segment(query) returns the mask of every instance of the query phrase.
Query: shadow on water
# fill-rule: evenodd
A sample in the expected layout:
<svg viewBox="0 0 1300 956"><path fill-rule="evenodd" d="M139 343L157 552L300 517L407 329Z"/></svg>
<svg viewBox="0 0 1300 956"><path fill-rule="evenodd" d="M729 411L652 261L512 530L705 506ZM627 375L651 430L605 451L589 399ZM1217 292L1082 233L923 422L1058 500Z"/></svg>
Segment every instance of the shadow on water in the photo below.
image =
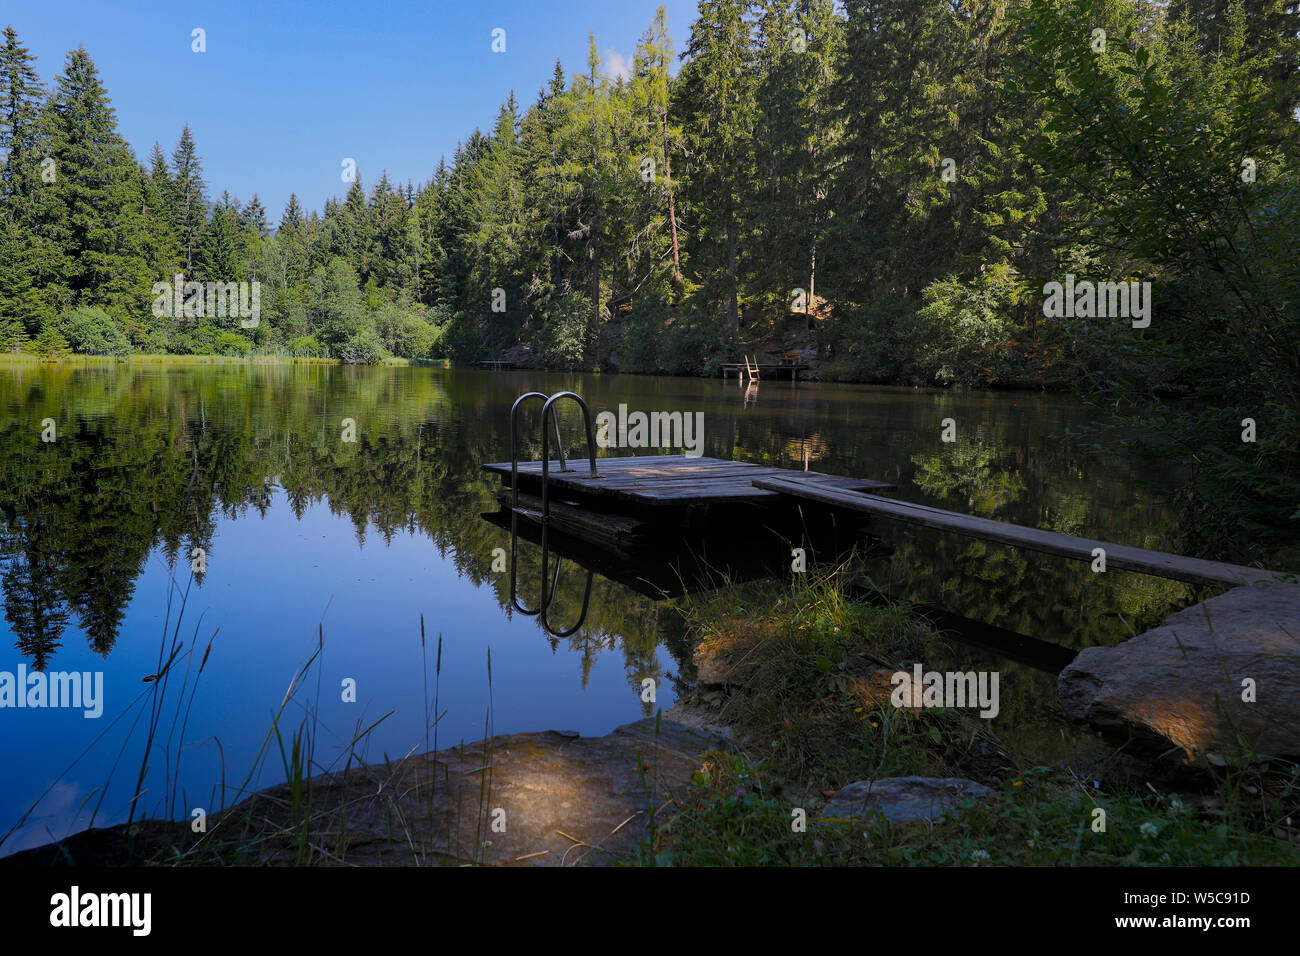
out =
<svg viewBox="0 0 1300 956"><path fill-rule="evenodd" d="M111 702L132 695L145 674L168 580L194 575L194 604L221 633L190 728L233 765L265 729L261 714L283 698L284 684L323 620L329 678L357 677L376 707L399 707L379 744L396 748L425 736L419 705L408 706L410 638L422 613L445 636L452 695L446 739L477 736L482 644L499 647L497 729L505 733L559 725L599 734L646 712L638 687L689 670L691 648L676 603L722 580L790 582L790 547L811 547L810 560L828 560L871 539L863 560L871 580L883 593L946 613L939 626L1017 669L1035 703L1003 711L1053 736L1051 672L1063 654L1124 639L1195 597L1187 587L1131 574L1090 574L1084 566L884 522L853 526L806 511L782 522L734 508L711 511L706 527L671 553L629 558L556 537L544 568L534 528L483 514L495 507L499 481L479 467L508 458L510 405L521 392L575 390L596 413L627 407L704 415L703 456L892 481L904 500L1155 549L1172 519L1166 475L1072 437L1098 413L1064 397L763 382L752 389L710 380L625 376L302 366L147 367L126 365L0 367L0 643L13 649L0 669L103 670ZM87 743L87 726L51 712L11 711L0 760L10 778L0 815L34 795ZM101 779L93 768L59 794L71 815ZM558 423L562 442L583 447L582 421L569 413ZM194 758L191 790L207 789L217 775ZM539 435L520 446L520 460L541 458ZM957 443L939 441L944 418L957 421ZM332 718L350 726L356 716L336 701ZM547 638L540 650L519 637L535 629ZM54 420L57 440L41 439L46 418Z"/></svg>
<svg viewBox="0 0 1300 956"><path fill-rule="evenodd" d="M510 567L512 601L520 613L539 617L542 627L555 638L569 637L587 619L593 575L597 574L656 601L697 595L747 582L788 580L791 573L790 550L802 546L814 565L837 566L862 552L879 558L887 550L881 541L865 532L866 522L829 510L782 524L772 520L762 526L745 523L740 531L701 532L676 538L676 545L635 554L622 554L584 542L581 538L551 530L542 559L544 576L548 556L555 556L549 589L542 592L548 607L558 595L560 566L565 559L586 572L581 614L576 625L559 632L538 609L525 609L515 599L519 536L542 550L543 537L537 524L519 520L507 509L482 514L484 519L511 532ZM930 605L916 604L912 608L947 638L1055 676L1076 655L1072 649ZM866 603L883 603L899 599L868 587L849 585L850 596ZM790 536L795 524L801 525L802 537Z"/></svg>

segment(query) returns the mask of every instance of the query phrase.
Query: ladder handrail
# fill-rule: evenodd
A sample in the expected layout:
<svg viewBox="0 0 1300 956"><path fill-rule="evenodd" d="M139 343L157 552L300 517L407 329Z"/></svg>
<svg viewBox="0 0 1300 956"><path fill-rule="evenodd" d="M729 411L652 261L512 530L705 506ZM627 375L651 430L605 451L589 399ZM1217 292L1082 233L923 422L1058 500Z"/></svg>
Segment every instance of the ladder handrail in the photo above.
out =
<svg viewBox="0 0 1300 956"><path fill-rule="evenodd" d="M527 400L531 398L543 399L544 407L542 418L543 430L545 436L545 404L549 397L543 393L535 391L530 391L519 396L512 406L510 421L510 443L512 467L511 481L512 495L512 511L517 508L517 475L518 455L517 432L517 416L519 407ZM568 471L565 459L565 454L559 429L557 416L552 415L552 420L556 433L556 437L562 472Z"/></svg>
<svg viewBox="0 0 1300 956"><path fill-rule="evenodd" d="M543 545L545 549L545 537L549 521L549 437L546 427L546 417L549 412L555 425L558 440L558 416L553 406L556 401L563 398L571 398L578 403L583 412L588 442L588 454L590 465L590 477L599 478L596 467L594 430L588 406L580 396L570 391L560 391L547 398L542 411L542 522Z"/></svg>
<svg viewBox="0 0 1300 956"><path fill-rule="evenodd" d="M570 629L560 632L554 631L546 615L558 592L560 561L556 561L555 576L548 593L549 469L550 452L549 445L548 416L555 434L561 472L569 471L567 464L555 403L562 398L570 398L577 402L583 413L591 478L600 478L596 466L594 429L589 408L583 398L572 391L561 391L548 396L535 390L519 395L512 406L510 420L511 471L511 602L513 607L525 615L539 616L544 628L556 637L566 637L576 632L585 620L592 587L593 573L589 571L579 620ZM535 398L544 400L541 415L542 439L542 509L541 520L542 574L542 591L538 608L534 610L522 606L517 599L517 570L518 468L518 409L527 401Z"/></svg>
<svg viewBox="0 0 1300 956"><path fill-rule="evenodd" d="M514 609L527 616L536 616L543 613L547 602L545 574L545 567L543 571L541 603L537 609L529 609L520 604L517 595L517 544L518 540L517 521L517 513L512 510L511 521L510 585L510 593L511 603ZM559 565L557 562L556 573L556 581L552 583L551 598L552 602L558 590Z"/></svg>
<svg viewBox="0 0 1300 956"><path fill-rule="evenodd" d="M558 588L562 559L557 555L555 570L550 576L549 594L547 587L549 549L544 547L542 553L542 568L541 575L542 593L538 609L530 609L520 604L517 595L517 546L518 542L517 515L512 512L511 530L510 593L511 603L515 610L527 616L538 616L544 630L555 639L571 636L584 624L588 611L594 576L594 572L588 569L581 611L577 620L570 628L558 632L550 622L548 614L558 596Z"/></svg>
<svg viewBox="0 0 1300 956"><path fill-rule="evenodd" d="M568 629L558 632L550 622L547 613L558 594L559 569L561 560L557 555L555 578L552 583L552 591L549 601L544 601L540 608L540 619L544 629L556 639L568 637L577 632L583 625L588 612L594 577L594 572L588 568L583 601L581 611L575 623ZM543 549L543 586L545 586L545 576L548 552Z"/></svg>

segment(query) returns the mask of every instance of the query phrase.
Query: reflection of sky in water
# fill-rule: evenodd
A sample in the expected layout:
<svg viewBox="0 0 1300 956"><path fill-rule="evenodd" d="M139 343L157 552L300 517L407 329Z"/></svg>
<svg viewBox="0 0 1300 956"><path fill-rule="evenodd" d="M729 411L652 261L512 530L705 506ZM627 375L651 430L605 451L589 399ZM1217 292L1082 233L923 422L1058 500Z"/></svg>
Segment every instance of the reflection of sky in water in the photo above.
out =
<svg viewBox="0 0 1300 956"><path fill-rule="evenodd" d="M446 712L438 727L438 747L481 738L488 706L487 649L492 648L493 727L498 734L558 728L597 736L645 714L618 651L599 654L583 689L580 658L561 645L555 653L533 617L507 619L490 587L473 585L421 534L396 533L389 544L372 532L360 548L350 518L332 516L324 503L296 520L278 492L265 518L253 512L219 522L202 588L192 588L181 631L182 640L200 642L195 667L212 632L220 627L189 715L176 814L200 805L211 811L212 789L220 780L223 750L228 785L243 782L295 671L317 646L317 622L324 621L325 649L295 700L318 713L317 760L331 766L357 730L395 710L355 752L368 762L425 750L419 616L424 614L431 709L438 634L444 637L439 708ZM168 574L157 552L147 562L111 654L101 659L71 627L49 663L50 670L104 670L105 714L99 720L83 719L81 711L0 709L0 764L7 768L0 796L0 833L7 829L146 686L140 679L157 671ZM0 848L2 854L44 843L87 825L99 793L82 802L107 780L137 709L133 709L47 796L27 823ZM95 823L98 827L126 819L126 802L139 770L147 712L121 760ZM142 807L150 817L164 812L164 748L181 685L171 684ZM0 670L14 672L20 659L6 624L0 620ZM254 787L278 783L282 777L277 750ZM292 707L282 720L282 733L291 738L305 711ZM357 703L342 703L341 682L350 677L357 681ZM672 704L672 682L660 680L656 703L665 708ZM658 651L663 672L677 672L668 653ZM522 603L537 603L520 581Z"/></svg>
<svg viewBox="0 0 1300 956"><path fill-rule="evenodd" d="M361 545L351 516L331 514L328 499L307 507L300 521L277 488L264 518L253 508L215 511L204 585L192 590L180 636L201 646L220 627L189 716L175 806L169 805L165 757L181 683L170 687L141 811L150 816L211 806L224 759L228 786L242 784L294 673L316 647L318 621L324 624L325 650L281 726L290 738L309 704L319 717L318 762L328 768L356 731L389 713L357 755L371 761L425 750L419 619L425 615L430 704L438 633L444 634L438 746L482 738L488 701L486 650L492 649L494 729L498 734L561 728L596 736L646 714L634 668L638 656L665 677L679 669L663 646L643 657L659 631L648 601L598 576L585 631L553 648L534 617L507 614L509 588L490 568L492 547L509 547L509 534L477 517L496 507L480 463L507 458L509 404L522 391L572 389L586 397L593 412L619 408L705 413L705 455L897 481L901 498L1148 548L1169 515L1168 497L1142 487L1147 473L1118 455L1098 455L1063 438L1098 414L1064 397L764 382L750 390L714 380L400 369L217 367L209 369L0 370L0 441L29 485L53 462L75 461L50 522L68 521L85 489L117 488L97 503L100 528L116 529L128 514L133 534L104 563L87 576L130 592L125 575L138 559L130 540L154 541L106 659L92 652L74 622L49 660L50 669L105 671L105 716L95 722L74 711L0 710L0 834L52 784L56 785L1 855L83 827L101 797L96 826L121 821L139 766L145 719L118 761L132 712L61 779L67 767L147 685L140 680L157 671L169 579L151 521L189 534L189 457L202 458L203 479L238 501L270 473L307 498L323 493L395 525L389 541L371 524ZM1176 592L1154 578L1088 572L1088 567L886 522L877 527L893 554L872 560L872 576L893 593L1071 647L1115 640L1143 615L1163 616ZM1055 705L1053 677L1007 667L999 723L1032 724L1043 738L1060 736L1046 715ZM578 617L585 575L567 560L552 623L565 629ZM27 426L47 413L60 419L64 440L84 424L81 445L42 449ZM537 607L540 564L535 546L521 543L519 602ZM21 658L9 622L0 619L0 670L14 671ZM339 455L335 421L357 414L363 442ZM580 418L569 409L562 427L570 453L582 455ZM45 560L57 566L80 533L64 526ZM257 788L281 781L280 757L273 744ZM44 518L40 501L14 496L19 522ZM940 443L941 421L957 420L957 445ZM536 456L535 418L528 418L523 458ZM140 461L165 469L166 481L150 486ZM341 681L357 680L357 704L340 701ZM672 705L672 683L659 680L657 705ZM413 508L425 530L405 531ZM457 573L471 567L483 583Z"/></svg>

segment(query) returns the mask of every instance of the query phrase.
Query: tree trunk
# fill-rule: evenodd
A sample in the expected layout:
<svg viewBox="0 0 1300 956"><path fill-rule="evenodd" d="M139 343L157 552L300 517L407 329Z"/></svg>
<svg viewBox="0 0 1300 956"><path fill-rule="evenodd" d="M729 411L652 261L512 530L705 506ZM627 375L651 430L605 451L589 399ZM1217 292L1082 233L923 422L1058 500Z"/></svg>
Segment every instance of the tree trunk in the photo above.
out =
<svg viewBox="0 0 1300 956"><path fill-rule="evenodd" d="M668 206L673 262L673 279L675 292L680 294L681 288L681 277L679 257L679 251L672 183L669 144L665 117L663 126L664 130L664 143L665 175L667 183Z"/></svg>
<svg viewBox="0 0 1300 956"><path fill-rule="evenodd" d="M806 302L805 313L807 318L806 325L808 329L812 329L813 325L812 313L815 290L816 258L816 235L814 234L812 241L808 294Z"/></svg>
<svg viewBox="0 0 1300 956"><path fill-rule="evenodd" d="M738 306L737 257L737 228L734 215L728 218L727 229L728 257L728 269L731 285L731 290L729 307L730 319L733 329L738 336L740 330Z"/></svg>

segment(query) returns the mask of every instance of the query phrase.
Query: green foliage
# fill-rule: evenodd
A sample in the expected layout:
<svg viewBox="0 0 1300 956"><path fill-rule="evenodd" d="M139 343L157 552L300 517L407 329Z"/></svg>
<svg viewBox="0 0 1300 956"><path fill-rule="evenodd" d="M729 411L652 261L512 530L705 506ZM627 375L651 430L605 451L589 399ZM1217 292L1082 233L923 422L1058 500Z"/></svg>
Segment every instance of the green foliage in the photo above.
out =
<svg viewBox="0 0 1300 956"><path fill-rule="evenodd" d="M31 347L33 354L46 358L57 358L71 353L71 348L67 340L60 332L56 324L51 321L42 326L39 334L33 342Z"/></svg>
<svg viewBox="0 0 1300 956"><path fill-rule="evenodd" d="M559 299L553 313L547 317L540 335L540 352L543 362L549 367L571 370L582 368L586 363L588 347L591 337L589 324L591 307L590 299L581 293L571 293Z"/></svg>
<svg viewBox="0 0 1300 956"><path fill-rule="evenodd" d="M1201 813L1178 796L1129 789L1097 790L1058 770L1040 766L1002 784L995 796L985 801L966 800L958 811L933 824L916 823L893 826L875 813L856 823L820 819L807 800L797 801L807 812L807 832L793 832L793 805L765 769L729 754L713 753L697 775L684 809L661 827L657 844L641 853L640 862L653 865L710 866L1194 866L1295 865L1300 856L1295 846L1277 838L1243 794L1231 797L1226 814ZM1106 811L1106 831L1092 831L1097 808ZM1294 788L1296 782L1281 775L1280 786Z"/></svg>
<svg viewBox="0 0 1300 956"><path fill-rule="evenodd" d="M286 343L286 347L290 355L297 357L325 357L325 351L318 339L314 336L302 336L293 339Z"/></svg>
<svg viewBox="0 0 1300 956"><path fill-rule="evenodd" d="M424 319L423 311L395 305L384 305L375 311L373 318L375 331L385 351L395 356L410 358L428 358L433 352L439 340L439 330Z"/></svg>
<svg viewBox="0 0 1300 956"><path fill-rule="evenodd" d="M438 350L442 356L457 362L467 363L479 360L484 355L484 343L475 318L465 313L457 313L441 327L442 331L438 341Z"/></svg>
<svg viewBox="0 0 1300 956"><path fill-rule="evenodd" d="M716 374L717 362L730 360L736 349L736 341L732 328L723 317L714 313L703 315L693 312L679 313L665 329L662 338L661 369L669 374L707 375Z"/></svg>
<svg viewBox="0 0 1300 956"><path fill-rule="evenodd" d="M384 344L376 330L369 327L364 327L355 332L347 341L337 346L334 351L336 357L350 364L372 364L378 362L387 356Z"/></svg>
<svg viewBox="0 0 1300 956"><path fill-rule="evenodd" d="M101 309L83 306L61 317L58 323L58 330L67 340L72 350L80 354L97 355L123 355L132 352L131 344L109 315Z"/></svg>
<svg viewBox="0 0 1300 956"><path fill-rule="evenodd" d="M214 350L216 354L239 357L246 356L252 351L253 345L247 338L236 333L223 330L214 335Z"/></svg>
<svg viewBox="0 0 1300 956"><path fill-rule="evenodd" d="M24 323L16 317L0 318L0 352L9 353L16 353L24 351L28 343L28 340Z"/></svg>
<svg viewBox="0 0 1300 956"><path fill-rule="evenodd" d="M836 337L837 372L839 377L854 381L881 382L897 381L911 374L914 363L915 342L911 330L916 326L912 317L916 310L916 305L896 298L874 298L869 300L849 317L842 319Z"/></svg>
<svg viewBox="0 0 1300 956"><path fill-rule="evenodd" d="M651 373L661 370L660 361L666 330L665 324L668 318L667 310L657 309L641 309L634 312L619 324L621 336L614 349L621 369L632 372Z"/></svg>
<svg viewBox="0 0 1300 956"><path fill-rule="evenodd" d="M1264 78L1276 68L1279 54L1296 55L1292 40L1256 33L1239 7L1214 20L1215 44L1206 44L1205 23L1188 17L1145 29L1126 4L1057 0L1031 6L1024 14L1024 57L1013 77L1015 87L1040 105L1052 135L1021 144L1064 195L1089 196L1088 214L1065 221L1067 236L1106 251L1113 272L1122 275L1138 271L1153 277L1154 302L1150 330L1128 330L1118 365L1087 370L1096 393L1120 407L1147 409L1117 422L1127 428L1144 427L1150 437L1143 445L1185 463L1190 477L1185 495L1191 508L1183 547L1217 553L1241 552L1253 533L1287 528L1297 501L1300 461L1293 444L1258 449L1240 441L1241 418L1264 420L1274 441L1293 442L1300 409L1300 276L1295 268L1294 236L1300 221L1300 163L1271 144L1279 130L1294 144L1296 124L1278 116L1279 100ZM1104 22L1111 38L1103 54L1065 38ZM1193 398L1216 409L1169 405L1152 392ZM1195 530L1206 524L1218 530L1211 539Z"/></svg>
<svg viewBox="0 0 1300 956"><path fill-rule="evenodd" d="M916 314L916 366L924 379L933 383L982 386L1020 380L1025 372L1025 351L1016 340L1019 325L1013 318L1016 308L1031 297L1010 268L996 266L969 284L951 276L932 282L923 292L924 305Z"/></svg>

